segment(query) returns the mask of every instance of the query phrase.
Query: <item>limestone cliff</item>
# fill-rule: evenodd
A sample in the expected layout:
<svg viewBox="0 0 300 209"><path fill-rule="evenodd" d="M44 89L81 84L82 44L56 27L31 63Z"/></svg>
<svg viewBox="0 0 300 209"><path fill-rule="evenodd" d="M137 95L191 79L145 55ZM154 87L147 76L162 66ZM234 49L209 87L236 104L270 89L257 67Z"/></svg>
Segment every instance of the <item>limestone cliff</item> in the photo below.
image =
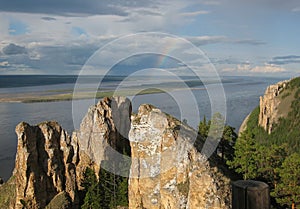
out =
<svg viewBox="0 0 300 209"><path fill-rule="evenodd" d="M270 85L266 90L264 95L260 97L260 106L259 121L259 125L265 129L269 134L272 132L273 125L277 122L278 122L279 117L281 117L284 115L280 115L278 110L279 110L278 106L279 106L281 99L279 96L284 89L286 88L287 84L289 81L287 79L286 81L282 81L274 85Z"/></svg>
<svg viewBox="0 0 300 209"><path fill-rule="evenodd" d="M29 124L22 122L16 127L16 131L18 138L18 144L15 167L14 173L16 188L16 199L14 208L22 208L26 205L26 208L44 208L58 193L65 191L73 203L74 207L78 202L77 193L75 159L75 150L76 144L73 144L69 135L55 122L48 122L42 123L36 126L30 126Z"/></svg>
<svg viewBox="0 0 300 209"><path fill-rule="evenodd" d="M63 197L68 196L73 205L72 208L78 208L78 198L77 193L82 179L83 173L87 167L91 167L98 173L102 161L108 160L113 156L122 156L114 154L123 149L130 149L129 142L127 138L130 127L131 103L127 98L105 98L96 105L91 107L88 111L82 122L79 130L74 132L72 138L55 122L45 122L33 127L23 122L16 127L16 131L18 138L18 144L14 174L16 187L16 198L15 205L11 208L23 208L24 204L28 208L45 208L48 203L54 198Z"/></svg>
<svg viewBox="0 0 300 209"><path fill-rule="evenodd" d="M129 136L131 143L132 163L129 184L129 209L141 209L145 208L149 209L186 208L194 209L205 208L225 209L230 207L230 195L229 180L220 173L214 168L210 167L208 160L194 148L193 143L196 133L192 129L173 118L163 113L158 109L149 105L142 105L139 109L138 114L132 117L132 124Z"/></svg>
<svg viewBox="0 0 300 209"><path fill-rule="evenodd" d="M128 133L130 129L131 103L129 99L122 97L117 97L113 98L104 98L103 100L99 101L97 105L90 107L87 113L83 119L79 131L73 132L73 139L79 142L79 161L77 168L78 181L82 180L82 175L86 168L87 167L93 167L97 175L98 175L102 160L103 161L115 161L122 160L122 153L124 149L130 152L130 147L128 139ZM107 167L105 168L109 170L111 168Z"/></svg>

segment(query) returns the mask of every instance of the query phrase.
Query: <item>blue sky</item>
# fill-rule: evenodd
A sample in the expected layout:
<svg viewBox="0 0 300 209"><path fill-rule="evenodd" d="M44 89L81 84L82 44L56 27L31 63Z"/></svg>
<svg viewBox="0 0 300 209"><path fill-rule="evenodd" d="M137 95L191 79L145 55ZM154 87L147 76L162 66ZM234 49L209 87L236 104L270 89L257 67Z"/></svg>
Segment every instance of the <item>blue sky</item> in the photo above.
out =
<svg viewBox="0 0 300 209"><path fill-rule="evenodd" d="M95 1L89 0L47 0L43 1L33 0L0 0L0 74L78 74L89 57L100 47L123 36L140 32L161 32L175 35L186 39L203 51L221 75L232 75L279 76L286 77L299 76L300 70L300 2L296 0L167 0L126 0ZM117 50L107 52L109 56L123 52L121 44ZM132 65L142 62L128 62ZM147 60L142 64L147 68Z"/></svg>

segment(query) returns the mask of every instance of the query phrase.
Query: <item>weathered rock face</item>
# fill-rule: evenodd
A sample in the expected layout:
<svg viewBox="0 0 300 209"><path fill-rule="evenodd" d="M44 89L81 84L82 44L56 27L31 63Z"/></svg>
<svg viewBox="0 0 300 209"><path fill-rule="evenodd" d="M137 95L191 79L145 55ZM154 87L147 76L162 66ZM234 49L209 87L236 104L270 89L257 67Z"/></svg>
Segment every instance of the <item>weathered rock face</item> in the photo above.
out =
<svg viewBox="0 0 300 209"><path fill-rule="evenodd" d="M112 98L104 98L103 100L99 101L97 105L91 107L81 123L80 130L73 133L73 139L79 142L79 163L77 167L78 180L82 179L82 175L86 168L87 167L93 167L97 175L102 161L117 161L123 156L118 152L122 153L124 148L128 152L130 152L130 147L128 139L128 133L130 129L131 103L129 99L122 97L114 97Z"/></svg>
<svg viewBox="0 0 300 209"><path fill-rule="evenodd" d="M16 184L16 199L15 208L23 208L24 204L29 208L44 208L54 198L62 194L69 196L73 204L72 208L78 207L78 200L77 193L82 179L83 173L87 167L93 168L97 174L100 168L101 162L110 160L118 161L122 156L119 152L125 151L130 154L130 147L128 139L128 134L130 127L131 103L127 98L119 97L114 98L105 98L96 105L91 107L81 123L80 130L74 132L72 138L55 122L45 122L33 127L23 122L16 127L16 131L18 138L18 146L14 173Z"/></svg>
<svg viewBox="0 0 300 209"><path fill-rule="evenodd" d="M192 209L207 208L229 208L230 202L230 195L229 180L220 173L214 168L210 167L209 163L205 157L196 151L192 144L197 134L192 129L182 124L177 120L161 112L160 110L149 105L144 105L139 108L138 114L132 117L132 123L129 138L131 145L132 162L130 171L129 190L129 209L141 209L145 208L150 209L155 208L159 209L176 208L188 208Z"/></svg>
<svg viewBox="0 0 300 209"><path fill-rule="evenodd" d="M18 138L18 144L15 167L14 173L16 184L16 199L15 208L23 208L24 204L29 208L43 208L60 192L65 191L71 199L75 207L77 200L76 167L75 169L76 158L75 154L77 145L71 142L71 140L67 133L55 122L48 122L42 123L36 126L30 126L29 124L22 122L16 127L16 131Z"/></svg>
<svg viewBox="0 0 300 209"><path fill-rule="evenodd" d="M259 121L259 125L265 129L269 134L272 132L273 125L277 122L279 117L278 114L278 106L280 103L279 95L286 86L289 81L282 81L274 85L270 85L266 90L264 96L260 96L260 108Z"/></svg>

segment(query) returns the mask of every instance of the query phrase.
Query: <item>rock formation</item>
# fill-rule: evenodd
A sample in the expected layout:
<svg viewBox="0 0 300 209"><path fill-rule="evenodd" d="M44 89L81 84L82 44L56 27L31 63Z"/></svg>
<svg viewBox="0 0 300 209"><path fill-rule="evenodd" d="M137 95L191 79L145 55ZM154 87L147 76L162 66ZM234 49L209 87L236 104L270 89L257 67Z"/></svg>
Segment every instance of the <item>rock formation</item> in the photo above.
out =
<svg viewBox="0 0 300 209"><path fill-rule="evenodd" d="M25 203L28 208L44 208L54 198L58 195L63 196L69 196L73 204L72 208L76 208L78 203L77 192L81 182L83 173L87 167L93 168L97 174L100 168L101 162L116 156L114 160L118 160L117 156L122 156L118 151L124 149L130 149L127 138L130 127L131 104L128 99L120 97L121 98L105 98L96 105L89 109L80 126L80 130L74 132L72 138L55 122L48 122L42 123L36 126L32 126L23 122L16 127L16 131L18 138L18 144L15 168L14 174L17 187L16 190L17 195L15 208L23 208Z"/></svg>
<svg viewBox="0 0 300 209"><path fill-rule="evenodd" d="M208 208L223 209L230 208L230 181L215 167L211 166L207 159L194 148L193 143L197 134L193 129L150 105L142 105L137 115L131 113L131 104L128 99L121 97L116 98L105 98L96 105L91 107L82 122L79 130L75 131L71 137L61 128L57 122L44 122L35 126L22 122L16 128L18 143L15 168L12 180L16 186L15 191L16 196L10 208L32 208L36 209L45 208L78 208L78 194L81 189L81 181L83 177L83 173L87 167L92 168L98 173L100 167L120 175L128 175L128 172L122 173L123 169L115 170L110 166L124 161L124 152L131 156L131 160L129 187L129 208L133 209L144 208L175 208Z"/></svg>
<svg viewBox="0 0 300 209"><path fill-rule="evenodd" d="M173 118L163 113L158 109L149 105L142 105L139 109L138 114L132 117L132 124L129 136L131 143L132 165L131 165L129 185L129 209L141 209L145 208L149 209L186 208L194 209L205 208L210 208L221 209L229 208L230 196L229 179L227 179L219 173L216 168L210 167L208 160L194 148L193 143L197 134L192 129Z"/></svg>
<svg viewBox="0 0 300 209"><path fill-rule="evenodd" d="M79 131L73 133L73 139L79 142L79 158L80 160L77 166L78 181L82 180L82 175L86 168L87 167L93 167L97 175L98 175L102 161L121 161L123 149L130 153L130 147L128 139L128 133L130 129L131 103L129 99L122 97L117 97L113 98L105 98L96 105L89 108L88 112L82 121ZM106 167L107 171L111 168Z"/></svg>
<svg viewBox="0 0 300 209"><path fill-rule="evenodd" d="M16 184L16 197L15 208L22 208L25 206L28 208L43 208L58 194L64 190L71 199L75 206L78 202L76 181L75 152L74 147L76 147L67 133L55 122L48 122L42 123L36 126L31 126L28 124L23 122L16 126L16 131L18 138L18 144L15 167L14 173Z"/></svg>
<svg viewBox="0 0 300 209"><path fill-rule="evenodd" d="M280 94L286 86L289 81L285 80L287 81L282 81L274 85L270 85L266 90L264 96L260 96L260 106L259 121L259 125L265 129L269 134L272 132L273 125L277 122L279 117L278 114L278 105L280 104L280 100L279 96Z"/></svg>

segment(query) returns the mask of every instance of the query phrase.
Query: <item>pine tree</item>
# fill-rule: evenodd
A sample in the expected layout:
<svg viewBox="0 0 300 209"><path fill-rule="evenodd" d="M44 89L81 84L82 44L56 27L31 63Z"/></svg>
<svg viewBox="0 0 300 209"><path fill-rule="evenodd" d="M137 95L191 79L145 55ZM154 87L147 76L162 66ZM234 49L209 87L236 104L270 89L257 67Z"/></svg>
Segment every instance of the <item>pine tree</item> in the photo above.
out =
<svg viewBox="0 0 300 209"><path fill-rule="evenodd" d="M237 140L237 141L234 147L234 159L231 161L227 161L227 165L228 164L230 168L234 168L237 173L239 173L243 174L243 178L246 180L247 179L252 179L257 177L258 175L258 171L257 173L258 168L257 163L258 159L257 158L257 144L253 138L252 132L246 131L241 134L241 135Z"/></svg>
<svg viewBox="0 0 300 209"><path fill-rule="evenodd" d="M210 124L210 121L207 122L206 120L206 116L205 115L202 121L201 120L198 127L198 131L199 135L203 137L203 138L207 138Z"/></svg>
<svg viewBox="0 0 300 209"><path fill-rule="evenodd" d="M275 191L274 192L277 198L276 199L278 203L283 205L287 205L295 209L296 205L300 205L300 156L298 153L294 153L286 158L283 163L281 167L278 170L280 178L280 183L275 187Z"/></svg>
<svg viewBox="0 0 300 209"><path fill-rule="evenodd" d="M231 160L233 159L233 154L234 150L233 147L237 139L237 135L234 130L236 129L228 125L225 125L222 137L219 143L218 148L221 154L222 161Z"/></svg>
<svg viewBox="0 0 300 209"><path fill-rule="evenodd" d="M100 205L101 199L101 190L99 189L98 182L97 178L94 171L92 169L88 168L87 168L84 173L84 178L81 184L81 186L83 186L86 193L84 200L84 204L80 207L83 209L96 209L101 208L101 203Z"/></svg>
<svg viewBox="0 0 300 209"><path fill-rule="evenodd" d="M109 172L102 168L100 169L99 178L99 187L102 192L101 201L101 208L114 208L115 204L114 205L115 185L114 178L113 174ZM105 163L103 160L102 163Z"/></svg>
<svg viewBox="0 0 300 209"><path fill-rule="evenodd" d="M258 146L257 153L258 171L260 178L261 178L265 181L273 188L275 187L280 177L279 176L278 169L282 164L284 160L287 156L287 152L288 148L287 149L287 144L283 144L281 145L272 145L271 147L267 147L262 145Z"/></svg>
<svg viewBox="0 0 300 209"><path fill-rule="evenodd" d="M118 187L117 200L117 205L120 206L128 206L128 178L124 177L123 177L119 180L121 180L119 183Z"/></svg>

